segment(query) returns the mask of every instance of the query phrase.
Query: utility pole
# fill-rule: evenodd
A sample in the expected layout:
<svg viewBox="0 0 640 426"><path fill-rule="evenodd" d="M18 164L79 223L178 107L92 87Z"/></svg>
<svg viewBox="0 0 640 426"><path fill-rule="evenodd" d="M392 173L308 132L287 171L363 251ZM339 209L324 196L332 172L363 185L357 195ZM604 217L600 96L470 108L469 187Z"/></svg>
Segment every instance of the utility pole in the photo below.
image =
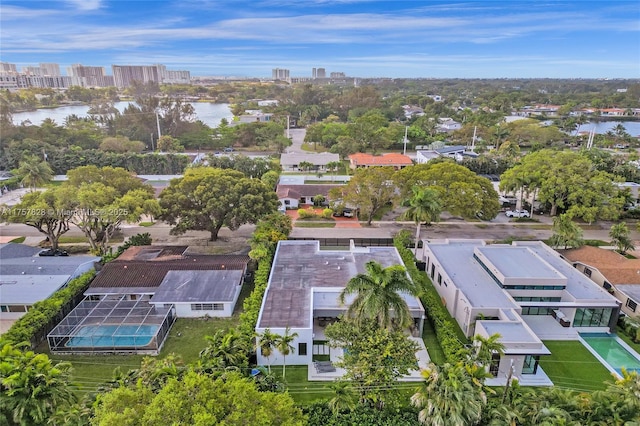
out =
<svg viewBox="0 0 640 426"><path fill-rule="evenodd" d="M161 133L159 118L157 111L155 112L157 125L158 139L162 136Z"/></svg>
<svg viewBox="0 0 640 426"><path fill-rule="evenodd" d="M155 150L154 146L154 142L153 133L150 133L151 144L152 152L156 151Z"/></svg>
<svg viewBox="0 0 640 426"><path fill-rule="evenodd" d="M508 395L509 389L511 383L512 377L514 371L513 364L513 359L511 359L511 361L508 375L507 376L507 381L505 387L505 388L502 399L502 404L504 404Z"/></svg>
<svg viewBox="0 0 640 426"><path fill-rule="evenodd" d="M405 126L405 133L403 141L404 147L403 154L406 155L406 148L408 141L408 126Z"/></svg>

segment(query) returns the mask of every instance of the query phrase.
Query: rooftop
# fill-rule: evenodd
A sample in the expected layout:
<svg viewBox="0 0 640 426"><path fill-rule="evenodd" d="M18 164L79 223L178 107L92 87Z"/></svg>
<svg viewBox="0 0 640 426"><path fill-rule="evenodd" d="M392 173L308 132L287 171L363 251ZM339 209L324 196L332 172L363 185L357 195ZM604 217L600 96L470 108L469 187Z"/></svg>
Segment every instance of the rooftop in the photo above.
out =
<svg viewBox="0 0 640 426"><path fill-rule="evenodd" d="M238 285L242 283L244 272L243 270L226 270L190 271L168 271L162 282L152 297L152 303L166 303L197 302L201 303L224 302L229 302L233 301Z"/></svg>
<svg viewBox="0 0 640 426"><path fill-rule="evenodd" d="M312 326L311 288L334 288L338 293L351 278L360 273L364 273L366 263L373 260L386 267L403 263L395 247L386 247L352 248L352 250L320 250L319 241L280 241L275 256L268 287L265 296L258 323L259 328L277 328L289 326L295 328L308 328ZM318 303L332 303L334 295L318 296Z"/></svg>
<svg viewBox="0 0 640 426"><path fill-rule="evenodd" d="M357 166L388 166L409 165L413 165L411 158L405 155L396 153L391 153L380 155L374 155L363 153L356 153L349 156L351 163Z"/></svg>
<svg viewBox="0 0 640 426"><path fill-rule="evenodd" d="M563 251L563 256L572 262L579 262L583 264L588 265L600 271L610 284L619 285L640 284L640 259L629 259L614 251L591 246L584 246L579 248Z"/></svg>
<svg viewBox="0 0 640 426"><path fill-rule="evenodd" d="M314 165L320 165L325 166L329 163L334 162L339 162L340 158L338 154L328 153L329 152L321 153L300 153L297 152L293 153L286 153L282 154L280 159L280 163L285 166L290 166L297 165L305 161L310 163Z"/></svg>

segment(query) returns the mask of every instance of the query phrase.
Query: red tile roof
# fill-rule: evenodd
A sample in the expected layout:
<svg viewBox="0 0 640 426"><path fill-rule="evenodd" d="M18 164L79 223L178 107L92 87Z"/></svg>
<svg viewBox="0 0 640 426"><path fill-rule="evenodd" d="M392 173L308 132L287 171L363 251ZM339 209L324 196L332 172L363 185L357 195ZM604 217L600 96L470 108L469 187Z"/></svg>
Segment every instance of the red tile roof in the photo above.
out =
<svg viewBox="0 0 640 426"><path fill-rule="evenodd" d="M370 154L360 153L349 155L350 163L356 166L404 166L413 164L411 158L405 155L396 153L392 153L375 156Z"/></svg>
<svg viewBox="0 0 640 426"><path fill-rule="evenodd" d="M591 246L584 246L577 249L568 250L563 252L564 257L573 262L579 262L599 270L610 283L615 285L628 284L640 284L640 259L628 259L614 251Z"/></svg>

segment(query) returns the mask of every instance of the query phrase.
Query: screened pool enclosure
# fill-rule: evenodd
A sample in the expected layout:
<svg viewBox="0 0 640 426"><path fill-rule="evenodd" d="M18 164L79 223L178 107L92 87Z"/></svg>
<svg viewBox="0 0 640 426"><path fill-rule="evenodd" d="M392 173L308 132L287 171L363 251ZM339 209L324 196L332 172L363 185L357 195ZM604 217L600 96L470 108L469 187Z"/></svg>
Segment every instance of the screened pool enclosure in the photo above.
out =
<svg viewBox="0 0 640 426"><path fill-rule="evenodd" d="M173 305L155 306L149 303L150 295L133 296L129 295L108 295L98 297L89 295L65 317L47 336L50 349L54 353L124 353L155 354L159 352L174 321Z"/></svg>

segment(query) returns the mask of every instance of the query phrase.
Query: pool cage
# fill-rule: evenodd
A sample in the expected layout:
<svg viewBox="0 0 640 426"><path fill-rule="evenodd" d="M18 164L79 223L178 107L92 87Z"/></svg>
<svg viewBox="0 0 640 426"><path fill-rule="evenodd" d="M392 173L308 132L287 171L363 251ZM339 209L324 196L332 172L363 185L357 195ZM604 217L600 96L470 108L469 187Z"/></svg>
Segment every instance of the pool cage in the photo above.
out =
<svg viewBox="0 0 640 426"><path fill-rule="evenodd" d="M131 353L156 355L159 351L175 319L173 305L155 306L149 303L151 295L107 295L103 296L88 296L73 309L47 336L48 343L52 353Z"/></svg>

